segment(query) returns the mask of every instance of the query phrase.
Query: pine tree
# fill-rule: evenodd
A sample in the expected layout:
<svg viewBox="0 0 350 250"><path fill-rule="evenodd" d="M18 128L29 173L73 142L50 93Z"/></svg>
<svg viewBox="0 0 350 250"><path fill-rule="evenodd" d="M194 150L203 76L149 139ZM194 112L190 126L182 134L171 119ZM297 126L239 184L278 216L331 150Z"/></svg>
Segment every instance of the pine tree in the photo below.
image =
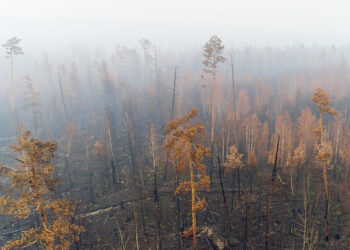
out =
<svg viewBox="0 0 350 250"><path fill-rule="evenodd" d="M11 96L10 94L11 102L11 106L12 112L14 116L16 128L17 131L20 127L20 124L16 109L15 100L15 95L14 97L15 92L14 73L14 56L18 55L22 55L24 54L23 50L19 45L19 44L21 40L16 37L11 37L6 43L2 45L6 50L6 58L10 60L11 80Z"/></svg>
<svg viewBox="0 0 350 250"><path fill-rule="evenodd" d="M328 231L329 223L328 221L329 203L328 180L327 175L327 167L331 161L332 153L332 148L329 142L325 142L325 130L323 126L323 115L326 114L334 115L337 114L337 111L328 105L332 104L332 100L330 100L327 92L320 88L317 88L313 94L312 101L317 104L317 108L319 109L320 114L319 123L319 127L314 131L320 138L319 150L315 158L316 162L321 166L322 170L322 174L324 187L325 203L325 213L324 217L326 221L325 224L325 230L324 237L327 242L328 240Z"/></svg>
<svg viewBox="0 0 350 250"><path fill-rule="evenodd" d="M49 249L68 249L71 244L79 239L78 235L83 231L83 228L74 224L70 223L73 216L73 206L70 201L62 199L53 200L52 195L58 180L52 177L55 171L55 165L51 163L58 145L53 141L42 141L38 139L30 138L30 132L27 130L19 140L17 145L11 147L13 151L17 154L19 165L15 167L1 167L1 173L9 178L11 185L11 194L9 191L7 196L0 197L0 214L11 215L19 219L25 219L34 213L38 214L41 220L41 225L23 232L20 239L14 240L6 243L1 249L23 248L31 246L40 246Z"/></svg>
<svg viewBox="0 0 350 250"><path fill-rule="evenodd" d="M204 128L202 122L198 121L195 125L191 123L191 119L196 118L198 115L197 109L192 109L188 114L169 122L165 133L167 137L165 147L170 152L175 164L174 166L176 170L184 174L188 173L190 176L190 180L181 182L177 187L175 191L175 195L179 195L181 193L191 193L191 204L192 226L184 232L184 235L188 237L192 235L193 239L193 249L197 249L197 238L196 240L197 227L196 214L204 208L205 203L205 199L198 200L197 195L198 189L204 189L209 192L210 180L206 173L206 166L202 163L204 156L210 157L209 149L204 147L201 143L197 143L198 139L204 139Z"/></svg>
<svg viewBox="0 0 350 250"><path fill-rule="evenodd" d="M214 155L214 148L215 126L215 118L216 84L216 76L218 64L227 61L223 54L224 52L224 47L222 44L222 42L218 36L214 35L209 40L204 47L204 54L205 60L203 61L204 67L205 65L204 71L212 76L212 82L211 105L211 133L210 138L212 158ZM214 165L214 159L213 162Z"/></svg>

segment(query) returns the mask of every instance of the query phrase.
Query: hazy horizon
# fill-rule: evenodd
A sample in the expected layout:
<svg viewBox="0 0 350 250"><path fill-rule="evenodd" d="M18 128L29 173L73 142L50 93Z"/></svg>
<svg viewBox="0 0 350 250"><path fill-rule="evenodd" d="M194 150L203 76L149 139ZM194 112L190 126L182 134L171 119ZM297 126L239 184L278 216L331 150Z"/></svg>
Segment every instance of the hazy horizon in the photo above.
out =
<svg viewBox="0 0 350 250"><path fill-rule="evenodd" d="M350 4L345 1L318 1L316 6L312 1L297 1L289 2L272 0L264 1L218 1L214 2L204 1L160 1L156 0L148 1L84 1L80 0L72 1L45 1L41 0L27 1L20 1L16 0L2 3L3 12L0 18L0 42L4 43L9 37L16 36L24 40L22 45L34 51L49 52L64 49L68 47L85 45L91 47L103 47L110 48L117 44L135 47L140 39L147 38L156 44L168 48L198 47L203 45L211 35L216 34L221 38L226 46L242 47L248 45L262 47L266 46L283 47L301 44L308 46L316 45L320 46L329 45L341 46L350 44L350 36L346 33L350 23L350 17L347 12Z"/></svg>

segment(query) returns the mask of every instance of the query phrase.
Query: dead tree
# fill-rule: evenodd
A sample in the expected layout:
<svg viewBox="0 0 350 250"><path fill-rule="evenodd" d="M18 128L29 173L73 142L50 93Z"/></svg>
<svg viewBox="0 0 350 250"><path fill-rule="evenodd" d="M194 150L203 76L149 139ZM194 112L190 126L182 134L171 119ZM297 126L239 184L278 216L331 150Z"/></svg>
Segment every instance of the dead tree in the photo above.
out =
<svg viewBox="0 0 350 250"><path fill-rule="evenodd" d="M160 229L161 220L160 201L158 192L157 175L158 177L157 158L157 154L156 150L157 150L156 136L155 132L154 127L151 121L149 121L149 147L151 155L152 164L153 170L153 177L154 185L153 189L154 199L154 209L156 225L156 234L157 250L162 248L161 234Z"/></svg>
<svg viewBox="0 0 350 250"><path fill-rule="evenodd" d="M272 201L274 190L275 192L275 184L277 173L277 164L278 152L279 146L280 136L278 136L276 150L274 165L272 173L271 182L271 187L270 191L268 195L267 209L266 222L265 241L265 249L268 250L269 248L270 229L270 225L271 207Z"/></svg>

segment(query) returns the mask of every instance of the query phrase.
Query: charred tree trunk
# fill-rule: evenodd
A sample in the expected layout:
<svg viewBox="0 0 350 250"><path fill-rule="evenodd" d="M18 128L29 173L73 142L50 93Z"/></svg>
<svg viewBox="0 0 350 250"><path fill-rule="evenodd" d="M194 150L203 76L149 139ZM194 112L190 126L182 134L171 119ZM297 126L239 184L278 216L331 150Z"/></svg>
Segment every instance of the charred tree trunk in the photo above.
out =
<svg viewBox="0 0 350 250"><path fill-rule="evenodd" d="M140 200L141 220L144 234L147 235L146 228L146 226L144 214L144 208L142 198L142 190L140 178L138 170L137 162L135 153L134 152L133 145L132 132L126 105L124 105L124 112L125 124L127 131L128 142L129 146L129 150L131 158L132 168L132 177L133 181L136 186L136 191L138 192Z"/></svg>
<svg viewBox="0 0 350 250"><path fill-rule="evenodd" d="M90 168L89 163L89 151L88 142L86 142L85 145L86 149L85 160L85 166L88 172L89 182L89 183L90 201L94 204L95 204L95 200L93 187L93 183L92 178L93 178L93 174Z"/></svg>
<svg viewBox="0 0 350 250"><path fill-rule="evenodd" d="M177 75L177 67L175 66L174 74L173 89L172 102L171 111L171 115L170 119L173 120L175 117L175 105L176 93ZM164 181L166 180L168 171L169 157L169 153L167 150L166 157L165 167L164 174Z"/></svg>
<svg viewBox="0 0 350 250"><path fill-rule="evenodd" d="M271 182L271 189L268 195L267 209L266 222L265 241L265 250L266 250L270 249L269 245L270 231L270 225L271 207L273 195L275 188L275 182L277 174L277 163L278 153L280 137L279 135L278 137L276 149L275 160L273 169L272 173Z"/></svg>
<svg viewBox="0 0 350 250"><path fill-rule="evenodd" d="M217 156L217 160L219 171L220 184L221 190L222 195L225 209L228 214L227 202L225 192L223 181L221 166L221 163L220 158L221 157Z"/></svg>
<svg viewBox="0 0 350 250"><path fill-rule="evenodd" d="M108 138L109 146L111 154L111 162L112 177L112 183L115 184L117 183L115 166L114 162L115 158L114 153L114 148L112 136L111 120L111 115L112 115L108 109L107 108L106 114L107 130L108 134Z"/></svg>
<svg viewBox="0 0 350 250"><path fill-rule="evenodd" d="M161 232L160 228L161 220L160 201L159 199L158 188L157 179L158 173L157 169L156 148L156 141L154 128L151 121L149 121L149 137L150 143L149 143L152 161L153 173L153 183L154 205L154 209L156 225L156 235L157 235L156 239L157 245L157 250L162 248Z"/></svg>
<svg viewBox="0 0 350 250"><path fill-rule="evenodd" d="M233 58L232 51L231 54L231 75L232 81L233 99L233 117L234 121L233 124L234 144L235 144L237 148L238 146L237 136L236 132L237 133L236 129L237 125L236 106L236 99L235 94L236 96L235 88L234 73Z"/></svg>
<svg viewBox="0 0 350 250"><path fill-rule="evenodd" d="M211 102L211 133L210 137L211 153L212 163L210 169L210 175L209 173L210 180L212 180L213 170L213 169L215 165L215 160L214 156L215 150L215 114L216 88L216 72L214 68L213 75L212 91ZM214 182L211 182L211 186L212 184Z"/></svg>
<svg viewBox="0 0 350 250"><path fill-rule="evenodd" d="M69 188L72 188L73 187L73 183L70 169L68 158L67 154L64 159L64 163L66 175L67 175L69 184Z"/></svg>
<svg viewBox="0 0 350 250"><path fill-rule="evenodd" d="M64 114L65 119L67 116L67 110L66 106L65 99L62 86L61 77L59 68L57 68L58 83L60 91L61 100L63 108Z"/></svg>

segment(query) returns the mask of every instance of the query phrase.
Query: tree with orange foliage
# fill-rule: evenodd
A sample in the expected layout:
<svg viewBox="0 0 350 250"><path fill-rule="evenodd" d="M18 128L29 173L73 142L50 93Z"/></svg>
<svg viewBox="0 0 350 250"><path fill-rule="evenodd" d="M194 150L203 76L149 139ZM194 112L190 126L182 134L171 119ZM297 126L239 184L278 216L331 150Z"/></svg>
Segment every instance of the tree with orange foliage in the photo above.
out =
<svg viewBox="0 0 350 250"><path fill-rule="evenodd" d="M305 144L302 140L300 143L294 150L293 156L291 158L291 164L289 165L290 173L289 172L290 178L290 182L292 197L294 196L294 191L293 174L293 170L295 167L297 171L296 175L297 179L297 189L299 186L300 170L300 165L301 167L304 163L305 161L306 149Z"/></svg>
<svg viewBox="0 0 350 250"><path fill-rule="evenodd" d="M191 119L197 118L198 114L197 109L192 109L188 114L169 122L165 133L167 137L165 145L166 149L169 150L170 154L173 159L175 169L184 174L188 173L190 177L190 180L181 182L177 187L175 191L175 195L179 195L181 192L185 194L191 192L191 200L192 226L184 232L184 236L188 237L192 235L193 239L193 249L197 249L197 241L196 236L197 230L196 213L204 208L205 203L205 199L198 200L197 195L197 189L204 189L209 192L210 184L210 179L206 172L206 166L202 163L204 156L210 157L210 153L209 148L205 148L202 144L196 142L204 139L204 128L202 122L199 121L195 124L191 123Z"/></svg>
<svg viewBox="0 0 350 250"><path fill-rule="evenodd" d="M237 149L235 145L232 145L230 148L230 152L227 156L227 160L224 166L231 170L233 170L237 169L237 177L238 193L239 197L241 196L240 185L240 169L242 166L243 165L241 160L243 156L243 154L239 154ZM232 197L234 194L232 190L232 192Z"/></svg>
<svg viewBox="0 0 350 250"><path fill-rule="evenodd" d="M297 145L299 145L303 144L305 148L305 159L313 158L311 156L311 152L313 151L312 146L315 145L316 141L315 135L310 131L313 131L317 126L317 120L315 115L314 115L309 107L307 107L302 110L300 115L297 120L296 137L297 141Z"/></svg>
<svg viewBox="0 0 350 250"><path fill-rule="evenodd" d="M321 146L324 142L324 137L323 118L323 114L328 114L333 115L337 114L337 111L331 107L329 105L333 103L333 101L329 99L329 94L322 89L321 88L317 88L314 92L313 94L312 101L317 104L317 108L318 108L320 112L319 127L317 131L315 131L319 134L320 138L320 140Z"/></svg>
<svg viewBox="0 0 350 250"><path fill-rule="evenodd" d="M38 139L30 138L30 132L27 130L19 140L17 145L11 147L13 152L17 153L19 158L15 158L19 163L18 167L9 167L1 166L1 174L8 177L11 183L11 197L15 190L17 199L10 197L10 193L6 196L0 197L0 214L11 215L19 219L24 219L33 213L37 213L41 220L41 226L24 231L19 239L8 242L2 247L2 250L17 248L25 248L31 246L41 246L47 249L68 249L71 244L79 239L78 235L83 231L82 227L70 223L73 216L73 206L71 202L66 200L60 199L54 200L50 199L51 195L54 190L58 180L52 177L55 171L55 165L51 163L54 156L57 146L56 142L46 141L42 141ZM47 215L50 214L50 219Z"/></svg>
<svg viewBox="0 0 350 250"><path fill-rule="evenodd" d="M315 158L316 162L322 167L322 173L324 185L325 205L325 213L324 217L326 221L324 237L327 242L328 240L328 230L329 224L328 220L329 202L328 182L327 175L327 167L331 161L332 153L332 148L329 142L326 142L324 138L325 132L323 125L323 115L326 114L334 115L338 113L336 110L329 106L333 102L329 98L329 94L322 89L317 87L313 94L312 101L317 104L317 108L319 109L320 114L319 123L319 127L314 131L320 138L319 150Z"/></svg>

